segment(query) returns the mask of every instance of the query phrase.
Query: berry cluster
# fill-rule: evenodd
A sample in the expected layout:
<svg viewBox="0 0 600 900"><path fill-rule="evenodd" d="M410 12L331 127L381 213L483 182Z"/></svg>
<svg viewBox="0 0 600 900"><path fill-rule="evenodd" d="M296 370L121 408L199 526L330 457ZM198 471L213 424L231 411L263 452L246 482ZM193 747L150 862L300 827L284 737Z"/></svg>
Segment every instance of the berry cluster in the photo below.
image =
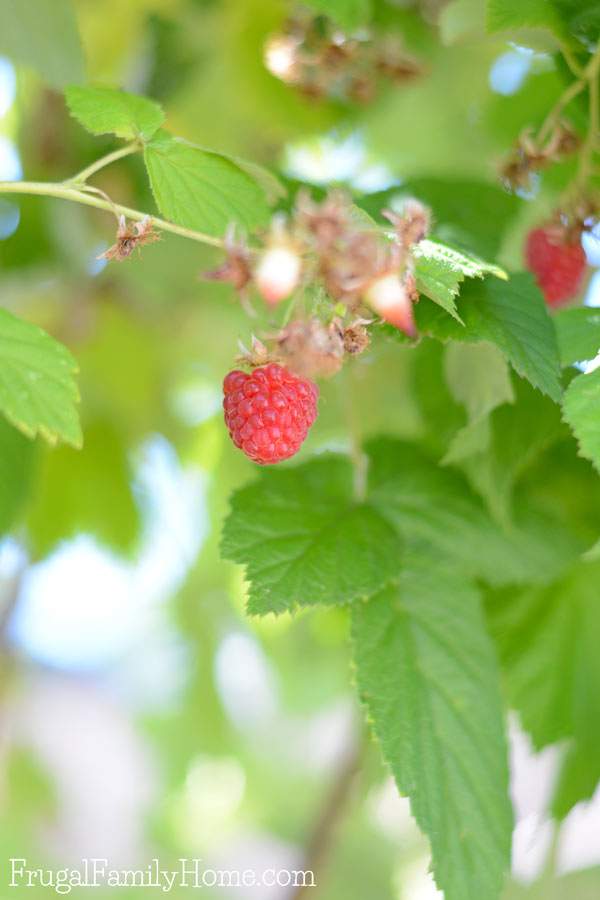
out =
<svg viewBox="0 0 600 900"><path fill-rule="evenodd" d="M250 458L260 464L272 464L286 459L297 453L316 417L317 409L318 387L310 381L298 377L282 366L270 363L247 374L239 370L232 371L224 379L224 406L225 421L234 444Z"/></svg>
<svg viewBox="0 0 600 900"><path fill-rule="evenodd" d="M318 204L305 193L300 193L289 220L276 216L261 248L254 256L248 247L230 233L226 240L226 261L204 277L230 282L245 300L252 284L268 305L274 307L306 284L321 285L327 297L355 315L374 313L414 337L413 304L418 298L413 270L412 248L428 234L430 219L428 210L415 200L408 200L400 214L389 211L382 212L394 227L388 232L382 231L354 206L345 194L334 191Z"/></svg>
<svg viewBox="0 0 600 900"><path fill-rule="evenodd" d="M380 79L385 78L398 84L410 81L422 74L422 67L415 59L405 53L397 38L373 39L364 29L350 36L343 33L324 16L313 17L307 14L297 16L287 22L282 32L272 36L266 43L264 53L265 65L272 74L312 99L328 98L359 103L368 103L375 97Z"/></svg>

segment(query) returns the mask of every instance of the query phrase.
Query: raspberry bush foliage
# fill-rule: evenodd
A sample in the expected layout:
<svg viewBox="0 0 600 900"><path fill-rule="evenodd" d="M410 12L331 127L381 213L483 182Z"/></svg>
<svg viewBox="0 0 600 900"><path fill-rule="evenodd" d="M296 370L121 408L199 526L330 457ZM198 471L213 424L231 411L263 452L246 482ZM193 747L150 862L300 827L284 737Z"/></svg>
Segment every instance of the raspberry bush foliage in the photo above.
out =
<svg viewBox="0 0 600 900"><path fill-rule="evenodd" d="M356 689L365 722L365 791L382 757L429 845L431 873L446 900L491 900L525 896L510 878L514 814L509 793L508 722L518 719L536 750L560 744L561 763L548 810L556 824L593 795L600 778L600 316L594 267L600 259L600 16L593 0L448 0L216 4L122 4L101 0L95 15L86 3L1 2L0 50L18 69L21 117L5 125L19 146L24 174L0 181L0 224L16 210L20 225L0 243L0 452L2 459L0 522L35 564L82 531L125 558L136 551L144 521L133 473L148 435L163 434L182 463L206 472L211 529L177 607L199 657L196 688L210 694L215 718L211 734L195 731L190 705L178 721L186 760L231 733L213 690L208 662L223 610L243 599L249 623L285 669L286 684L318 707L339 671ZM554 873L551 853L538 897L588 896ZM375 896L372 891L330 879L322 897ZM143 44L147 56L136 70L125 59ZM330 148L336 144L356 159L353 172ZM390 876L376 890L393 897ZM172 719L160 723L168 743Z"/></svg>

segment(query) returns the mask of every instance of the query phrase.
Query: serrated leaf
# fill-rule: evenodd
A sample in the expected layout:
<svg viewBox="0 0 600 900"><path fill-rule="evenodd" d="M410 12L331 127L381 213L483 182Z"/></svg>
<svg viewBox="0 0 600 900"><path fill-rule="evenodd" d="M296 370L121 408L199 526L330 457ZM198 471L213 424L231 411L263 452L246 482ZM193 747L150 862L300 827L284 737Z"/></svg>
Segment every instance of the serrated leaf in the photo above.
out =
<svg viewBox="0 0 600 900"><path fill-rule="evenodd" d="M433 240L423 240L414 247L415 271L418 290L424 294L460 321L454 298L458 295L461 285L465 278L484 278L488 273L506 280L506 274L501 268L478 259L478 258Z"/></svg>
<svg viewBox="0 0 600 900"><path fill-rule="evenodd" d="M223 236L229 224L237 223L250 231L268 220L269 212L264 190L237 162L226 156L206 150L160 130L145 147L144 159L157 206L164 216L177 224L216 236Z"/></svg>
<svg viewBox="0 0 600 900"><path fill-rule="evenodd" d="M144 97L111 88L78 86L72 85L65 90L66 102L71 113L83 127L93 134L97 135L112 133L122 138L130 140L138 138L148 141L163 123L166 116L160 105Z"/></svg>
<svg viewBox="0 0 600 900"><path fill-rule="evenodd" d="M560 408L548 398L532 388L526 381L518 380L514 385L516 397L514 404L498 407L490 417L490 441L483 454L471 457L462 464L470 482L485 500L497 520L509 524L512 520L513 491L518 479L548 447L567 434L567 429L560 416Z"/></svg>
<svg viewBox="0 0 600 900"><path fill-rule="evenodd" d="M518 214L521 202L518 197L488 182L467 179L447 178L410 178L400 186L361 197L357 202L375 217L379 218L381 209L388 207L397 208L407 199L416 198L435 211L436 234L440 240L449 242L452 246L467 247L484 259L495 259L500 250L503 236L512 219Z"/></svg>
<svg viewBox="0 0 600 900"><path fill-rule="evenodd" d="M548 586L494 594L487 601L488 616L500 653L510 702L519 714L537 749L571 737L573 751L583 758L592 750L593 772L570 786L569 793L577 803L582 783L590 784L600 779L600 763L597 752L600 735L600 656L597 651L600 632L600 603L598 595L600 563L580 562L563 578ZM564 794L560 802L562 814L567 812Z"/></svg>
<svg viewBox="0 0 600 900"><path fill-rule="evenodd" d="M451 342L446 349L445 362L446 381L454 400L465 407L468 419L467 425L456 433L444 458L443 463L456 462L486 449L491 433L487 419L493 410L502 404L515 402L508 365L502 353L492 344L485 342L470 344Z"/></svg>
<svg viewBox="0 0 600 900"><path fill-rule="evenodd" d="M497 900L510 862L512 816L508 794L508 769L498 671L492 644L487 634L476 590L463 577L445 572L434 560L424 559L403 570L398 586L389 587L367 602L354 604L352 627L358 688L387 762L402 793L410 797L412 813L431 843L433 875L447 900Z"/></svg>
<svg viewBox="0 0 600 900"><path fill-rule="evenodd" d="M600 471L600 367L591 372L577 376L570 384L566 390L563 399L563 414L578 442L581 455L592 461L596 468Z"/></svg>
<svg viewBox="0 0 600 900"><path fill-rule="evenodd" d="M592 307L578 307L558 311L554 317L561 360L563 367L595 358L600 350L600 310Z"/></svg>
<svg viewBox="0 0 600 900"><path fill-rule="evenodd" d="M71 0L0 0L0 54L8 56L15 62L35 69L48 84L60 90L70 83L85 81L85 71L83 54L73 7Z"/></svg>
<svg viewBox="0 0 600 900"><path fill-rule="evenodd" d="M458 303L458 312L464 323L464 328L430 303L420 302L415 310L418 330L439 340L478 341L491 341L504 353L517 373L528 380L532 385L558 402L561 396L560 365L555 329L540 291L529 273L514 274L506 283L491 278L481 282L471 282L464 285Z"/></svg>
<svg viewBox="0 0 600 900"><path fill-rule="evenodd" d="M394 530L380 514L367 503L356 503L352 496L352 475L350 463L345 458L327 457L290 469L264 471L256 482L234 493L223 533L222 552L227 559L246 565L246 576L250 584L248 610L255 614L276 613L307 605L348 603L375 592L396 575L401 551L400 540Z"/></svg>
<svg viewBox="0 0 600 900"><path fill-rule="evenodd" d="M413 445L384 437L369 443L367 448L371 462L369 473L369 502L389 521L395 526L408 547L427 549L428 553L447 565L456 567L467 577L480 578L494 585L532 581L548 581L557 576L573 559L573 547L560 541L549 547L548 536L551 532L546 521L532 517L504 530L491 519L480 498L475 495L462 474L437 465Z"/></svg>
<svg viewBox="0 0 600 900"><path fill-rule="evenodd" d="M13 425L29 437L34 437L39 434L52 445L61 440L75 447L81 447L82 437L76 405L79 398L78 390L74 376L77 371L77 364L66 347L48 335L40 328L16 317L4 310L0 310L0 410Z"/></svg>
<svg viewBox="0 0 600 900"><path fill-rule="evenodd" d="M368 24L371 17L371 0L307 0L308 4L316 11L330 18L343 30L350 33Z"/></svg>

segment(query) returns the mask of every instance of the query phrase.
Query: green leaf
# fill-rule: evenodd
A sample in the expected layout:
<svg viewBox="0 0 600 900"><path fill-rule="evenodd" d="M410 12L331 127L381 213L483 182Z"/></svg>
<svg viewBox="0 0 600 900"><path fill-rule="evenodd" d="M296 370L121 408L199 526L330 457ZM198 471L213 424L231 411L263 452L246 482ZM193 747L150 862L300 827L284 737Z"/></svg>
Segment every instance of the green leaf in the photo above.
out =
<svg viewBox="0 0 600 900"><path fill-rule="evenodd" d="M600 632L600 604L598 600L600 563L580 562L564 577L548 586L493 594L488 601L488 616L500 653L510 702L519 714L537 749L564 739L573 738L572 750L582 764L587 758L590 769L578 773L576 783L568 773L569 786L563 782L563 795L559 802L563 815L567 810L566 797L570 795L575 803L580 799L583 785L593 786L600 777L600 762L597 751L600 734L600 656L598 652L598 636Z"/></svg>
<svg viewBox="0 0 600 900"><path fill-rule="evenodd" d="M467 581L440 568L432 559L414 561L402 573L398 586L388 587L371 600L354 605L352 628L358 688L383 751L401 792L410 797L412 813L431 843L433 875L446 900L494 900L499 897L510 858L512 816L508 794L508 765L498 673L494 649L485 629L477 592Z"/></svg>
<svg viewBox="0 0 600 900"><path fill-rule="evenodd" d="M517 373L528 380L534 386L558 402L561 396L560 367L555 329L540 291L529 272L513 275L507 283L490 278L481 283L466 283L462 290L458 305L458 312L464 323L464 328L431 304L420 302L416 308L416 318L419 331L442 340L477 341L491 341L504 353Z"/></svg>
<svg viewBox="0 0 600 900"><path fill-rule="evenodd" d="M15 62L35 69L48 84L60 90L68 84L85 80L84 60L75 16L71 0L0 0L0 54L8 56Z"/></svg>
<svg viewBox="0 0 600 900"><path fill-rule="evenodd" d="M566 30L565 25L552 0L487 0L487 27L490 32L540 27L549 29L560 37L564 37Z"/></svg>
<svg viewBox="0 0 600 900"><path fill-rule="evenodd" d="M132 489L133 473L122 436L109 421L97 420L86 427L84 448L78 452L66 446L47 453L41 461L38 481L27 516L27 527L30 547L35 556L42 557L50 553L60 542L82 533L93 535L97 540L121 554L128 554L134 547L140 530L140 517Z"/></svg>
<svg viewBox="0 0 600 900"><path fill-rule="evenodd" d="M551 815L555 818L560 820L566 817L576 804L591 799L594 794L600 778L600 766L597 756L597 745L592 746L588 741L583 744L577 743L570 746L563 760L551 804Z"/></svg>
<svg viewBox="0 0 600 900"><path fill-rule="evenodd" d="M352 473L350 463L344 458L328 457L318 459L295 468L263 471L256 482L235 493L231 501L231 512L225 523L222 552L227 559L246 565L246 576L250 584L248 610L254 614L276 613L306 605L347 603L372 594L396 576L402 546L394 530L370 504L355 502L352 497Z"/></svg>
<svg viewBox="0 0 600 900"><path fill-rule="evenodd" d="M485 33L485 8L480 0L452 0L441 9L439 20L440 35L443 44L450 45L465 40L480 39Z"/></svg>
<svg viewBox="0 0 600 900"><path fill-rule="evenodd" d="M519 478L545 450L560 438L566 437L568 431L560 416L560 408L547 397L535 390L525 381L518 379L514 385L516 398L514 404L498 407L492 414L489 420L490 439L484 453L471 457L462 464L470 482L486 501L493 515L500 521L508 525L513 519L513 492Z"/></svg>
<svg viewBox="0 0 600 900"><path fill-rule="evenodd" d="M489 414L500 405L514 402L514 395L508 366L502 353L492 344L485 342L470 344L451 342L447 348L445 360L446 380L454 399L466 408L468 423L456 433L444 458L444 463L454 462L486 449L491 434L488 421Z"/></svg>
<svg viewBox="0 0 600 900"><path fill-rule="evenodd" d="M379 218L381 209L398 204L411 197L417 198L434 211L436 236L454 246L468 248L485 259L495 259L500 250L504 233L519 211L522 201L517 197L488 182L467 179L446 178L411 178L398 187L361 197L357 202L375 217Z"/></svg>
<svg viewBox="0 0 600 900"><path fill-rule="evenodd" d="M596 468L600 471L600 367L591 372L577 376L570 384L565 392L563 400L563 415L573 432L578 442L581 455L592 461Z"/></svg>
<svg viewBox="0 0 600 900"><path fill-rule="evenodd" d="M489 273L506 280L506 273L498 267L484 262L476 257L457 250L437 241L423 240L414 248L415 270L418 290L423 293L460 321L454 298L458 295L461 283L467 278L483 278Z"/></svg>
<svg viewBox="0 0 600 900"><path fill-rule="evenodd" d="M0 410L15 427L31 438L39 434L51 445L61 440L75 447L81 447L82 438L76 405L79 398L77 386L74 375L77 371L77 364L67 348L37 327L14 316L5 310L0 310Z"/></svg>
<svg viewBox="0 0 600 900"><path fill-rule="evenodd" d="M588 307L578 307L558 311L554 317L561 360L563 366L570 366L577 362L581 362L594 359L600 350L600 309Z"/></svg>
<svg viewBox="0 0 600 900"><path fill-rule="evenodd" d="M180 225L222 237L229 223L237 223L249 230L267 222L269 209L263 188L234 160L221 154L206 150L160 130L145 147L144 158L155 199L160 212L167 218Z"/></svg>
<svg viewBox="0 0 600 900"><path fill-rule="evenodd" d="M439 467L413 445L382 437L367 446L371 462L369 473L369 503L397 528L407 546L419 549L425 547L430 555L460 570L464 577L482 578L492 584L522 583L529 581L549 581L563 571L573 558L572 547L559 542L549 547L548 536L549 530L547 520L526 519L509 529L502 529L492 520L480 499L473 493L465 479L459 472Z"/></svg>
<svg viewBox="0 0 600 900"><path fill-rule="evenodd" d="M369 23L372 11L371 6L371 0L307 0L308 4L318 13L325 15L336 23L343 30L350 33Z"/></svg>
<svg viewBox="0 0 600 900"><path fill-rule="evenodd" d="M4 534L12 525L23 505L30 488L32 463L35 449L33 443L3 419L0 419L0 533Z"/></svg>
<svg viewBox="0 0 600 900"><path fill-rule="evenodd" d="M111 133L128 140L139 138L148 141L164 122L165 116L164 112L158 104L144 97L111 88L101 87L69 86L65 92L66 102L71 113L84 128L96 135Z"/></svg>

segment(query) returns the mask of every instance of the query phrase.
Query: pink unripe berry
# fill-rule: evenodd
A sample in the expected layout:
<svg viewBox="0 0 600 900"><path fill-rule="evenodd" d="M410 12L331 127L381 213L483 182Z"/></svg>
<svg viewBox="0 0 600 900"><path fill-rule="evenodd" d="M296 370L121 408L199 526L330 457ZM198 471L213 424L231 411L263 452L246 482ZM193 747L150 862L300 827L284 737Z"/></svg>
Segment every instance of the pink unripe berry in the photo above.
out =
<svg viewBox="0 0 600 900"><path fill-rule="evenodd" d="M266 249L260 257L254 273L254 279L260 293L268 304L274 306L291 295L298 285L301 277L302 262L300 257L293 247L283 244L274 244Z"/></svg>
<svg viewBox="0 0 600 900"><path fill-rule="evenodd" d="M416 333L413 314L413 303L404 283L397 272L389 272L378 277L371 282L365 293L365 299L374 311L386 321L404 332L409 336L414 337Z"/></svg>

